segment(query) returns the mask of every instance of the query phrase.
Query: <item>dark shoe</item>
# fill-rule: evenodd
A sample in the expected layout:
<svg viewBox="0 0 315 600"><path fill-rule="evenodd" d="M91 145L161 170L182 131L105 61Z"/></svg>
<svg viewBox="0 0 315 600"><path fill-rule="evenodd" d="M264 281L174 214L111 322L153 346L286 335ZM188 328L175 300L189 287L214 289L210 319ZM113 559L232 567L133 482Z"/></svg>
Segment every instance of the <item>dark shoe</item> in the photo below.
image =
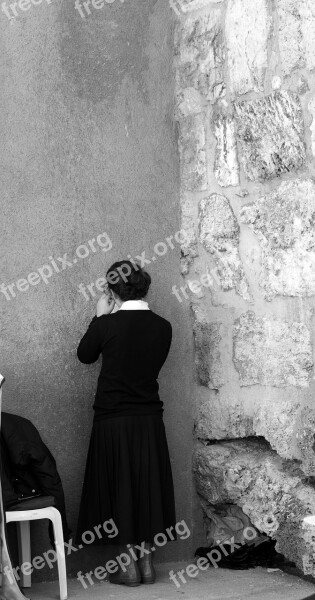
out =
<svg viewBox="0 0 315 600"><path fill-rule="evenodd" d="M138 559L138 564L141 577L141 582L145 584L151 584L155 583L156 577L156 573L153 564L152 554L150 551L150 554L146 554L142 557ZM148 550L152 546L147 542L144 547Z"/></svg>
<svg viewBox="0 0 315 600"><path fill-rule="evenodd" d="M139 570L137 564L133 561L126 569L124 573L120 568L117 573L109 575L109 582L114 584L130 586L131 587L139 586L141 582L141 578Z"/></svg>

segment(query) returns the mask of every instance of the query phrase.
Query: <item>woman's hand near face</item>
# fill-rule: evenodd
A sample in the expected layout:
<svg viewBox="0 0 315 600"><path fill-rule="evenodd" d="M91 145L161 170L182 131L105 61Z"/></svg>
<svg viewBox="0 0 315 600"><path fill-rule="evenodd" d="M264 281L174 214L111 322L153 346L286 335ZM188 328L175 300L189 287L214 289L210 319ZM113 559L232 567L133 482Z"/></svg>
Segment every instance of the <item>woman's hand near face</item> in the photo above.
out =
<svg viewBox="0 0 315 600"><path fill-rule="evenodd" d="M111 294L104 293L98 301L97 303L97 307L96 311L97 317L99 317L103 315L106 315L111 313L113 309L115 304L115 300Z"/></svg>

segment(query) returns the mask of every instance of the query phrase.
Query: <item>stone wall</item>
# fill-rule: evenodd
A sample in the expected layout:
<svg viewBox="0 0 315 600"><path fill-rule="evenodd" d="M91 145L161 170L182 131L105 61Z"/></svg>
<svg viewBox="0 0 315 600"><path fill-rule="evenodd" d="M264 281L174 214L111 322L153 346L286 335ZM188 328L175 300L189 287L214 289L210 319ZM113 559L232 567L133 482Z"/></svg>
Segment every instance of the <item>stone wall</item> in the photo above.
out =
<svg viewBox="0 0 315 600"><path fill-rule="evenodd" d="M314 161L315 147L315 9L311 0L181 0L177 5L175 64L177 92L176 119L178 123L181 178L181 203L182 225L187 231L187 240L182 249L183 290L178 290L178 301L190 300L195 344L195 443L194 470L197 489L204 510L226 503L239 505L258 529L277 539L277 548L307 573L315 575L314 561L315 541L302 528L302 517L315 513L315 418L314 383L315 205Z"/></svg>

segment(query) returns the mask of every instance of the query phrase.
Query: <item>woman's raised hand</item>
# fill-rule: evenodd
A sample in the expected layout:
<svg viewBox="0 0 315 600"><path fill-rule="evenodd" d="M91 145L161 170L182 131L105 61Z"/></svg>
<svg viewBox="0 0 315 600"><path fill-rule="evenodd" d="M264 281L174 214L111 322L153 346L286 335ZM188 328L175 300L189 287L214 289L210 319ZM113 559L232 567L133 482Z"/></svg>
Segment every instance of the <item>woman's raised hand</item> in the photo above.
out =
<svg viewBox="0 0 315 600"><path fill-rule="evenodd" d="M114 307L115 303L115 301L111 293L104 293L100 298L97 303L97 307L96 311L97 317L99 317L103 315L106 315L111 313Z"/></svg>

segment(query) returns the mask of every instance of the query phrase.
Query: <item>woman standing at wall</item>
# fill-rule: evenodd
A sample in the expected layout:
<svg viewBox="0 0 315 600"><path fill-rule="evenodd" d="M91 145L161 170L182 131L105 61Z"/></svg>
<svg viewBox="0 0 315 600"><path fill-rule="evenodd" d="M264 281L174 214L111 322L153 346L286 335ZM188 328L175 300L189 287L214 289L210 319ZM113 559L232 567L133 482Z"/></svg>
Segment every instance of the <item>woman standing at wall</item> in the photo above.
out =
<svg viewBox="0 0 315 600"><path fill-rule="evenodd" d="M148 304L143 299L148 292L151 281L150 275L129 261L113 263L107 274L108 292L102 296L97 305L97 312L79 345L77 353L80 361L87 364L95 362L102 353L103 360L94 405L94 420L85 473L76 540L81 541L81 534L112 518L118 530L116 540L118 553L129 551L130 564L109 576L110 582L132 586L156 581L150 549L155 535L175 525L174 493L171 469L163 419L163 403L159 396L157 378L171 346L172 330L170 323L150 310ZM143 557L137 557L133 545L142 545L147 551ZM107 543L111 541L105 538L97 541ZM119 308L112 314L115 303Z"/></svg>

